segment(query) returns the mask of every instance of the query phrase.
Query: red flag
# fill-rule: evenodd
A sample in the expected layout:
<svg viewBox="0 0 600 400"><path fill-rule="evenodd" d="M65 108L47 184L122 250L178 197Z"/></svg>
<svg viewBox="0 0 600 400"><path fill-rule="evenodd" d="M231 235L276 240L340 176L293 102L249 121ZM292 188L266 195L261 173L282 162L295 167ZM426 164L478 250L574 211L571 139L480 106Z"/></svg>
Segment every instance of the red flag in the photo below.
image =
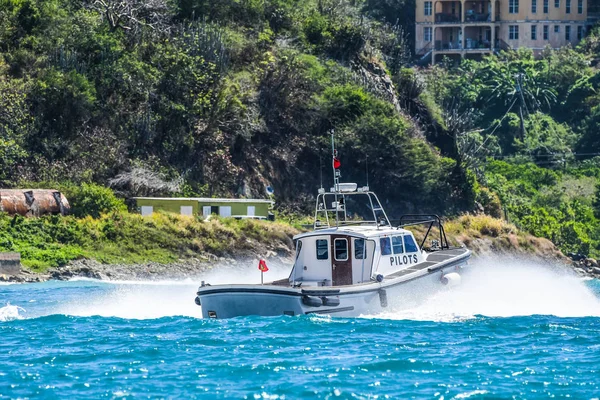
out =
<svg viewBox="0 0 600 400"><path fill-rule="evenodd" d="M269 270L264 259L260 259L258 266L258 269L262 272L267 272Z"/></svg>
<svg viewBox="0 0 600 400"><path fill-rule="evenodd" d="M334 169L339 169L341 165L341 164L340 160L336 157L334 157L333 160L333 165Z"/></svg>

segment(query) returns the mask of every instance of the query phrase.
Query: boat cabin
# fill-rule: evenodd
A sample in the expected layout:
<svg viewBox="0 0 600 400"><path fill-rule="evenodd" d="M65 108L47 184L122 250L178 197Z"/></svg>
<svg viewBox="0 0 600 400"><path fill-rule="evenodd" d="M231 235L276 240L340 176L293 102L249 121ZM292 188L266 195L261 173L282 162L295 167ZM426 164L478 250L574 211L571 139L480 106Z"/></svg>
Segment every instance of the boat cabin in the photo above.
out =
<svg viewBox="0 0 600 400"><path fill-rule="evenodd" d="M424 261L424 256L418 246L411 231L392 226L376 195L366 187L358 189L355 184L339 184L338 188L328 193L321 189L317 198L314 231L296 236L296 258L289 280L292 286L336 286L358 284L378 279ZM349 211L349 205L354 205L355 211Z"/></svg>
<svg viewBox="0 0 600 400"><path fill-rule="evenodd" d="M357 227L353 229L338 229L301 235L296 238L296 259L289 279L291 285L316 286L336 286L358 284L378 279L378 275L384 276L410 267L424 261L424 257L417 245L411 232L403 229L387 229L380 232L362 232Z"/></svg>

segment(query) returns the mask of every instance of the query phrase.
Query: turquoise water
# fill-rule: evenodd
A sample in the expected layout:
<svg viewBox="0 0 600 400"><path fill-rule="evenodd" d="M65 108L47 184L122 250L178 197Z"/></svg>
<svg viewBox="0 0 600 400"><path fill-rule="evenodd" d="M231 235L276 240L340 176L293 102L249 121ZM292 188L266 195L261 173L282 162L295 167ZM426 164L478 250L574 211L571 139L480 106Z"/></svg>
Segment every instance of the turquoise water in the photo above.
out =
<svg viewBox="0 0 600 400"><path fill-rule="evenodd" d="M600 394L600 282L581 280L534 266L509 265L502 268L481 268L464 279L463 286L435 294L416 307L356 318L304 317L246 317L227 320L201 320L198 306L193 305L195 282L113 283L86 281L0 286L0 304L11 303L0 310L0 398L353 398L547 398L551 397L598 398Z"/></svg>

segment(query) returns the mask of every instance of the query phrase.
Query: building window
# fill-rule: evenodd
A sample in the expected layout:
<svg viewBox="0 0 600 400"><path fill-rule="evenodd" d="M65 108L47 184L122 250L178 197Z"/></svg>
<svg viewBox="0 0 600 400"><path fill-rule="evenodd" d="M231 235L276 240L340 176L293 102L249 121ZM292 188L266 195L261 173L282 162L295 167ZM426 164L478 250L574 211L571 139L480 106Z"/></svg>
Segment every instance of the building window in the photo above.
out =
<svg viewBox="0 0 600 400"><path fill-rule="evenodd" d="M531 12L533 13L537 13L537 0L532 0L531 7Z"/></svg>
<svg viewBox="0 0 600 400"><path fill-rule="evenodd" d="M583 0L578 0L578 14L583 14Z"/></svg>
<svg viewBox="0 0 600 400"><path fill-rule="evenodd" d="M188 216L192 216L193 214L193 206L180 206L180 214L183 215Z"/></svg>
<svg viewBox="0 0 600 400"><path fill-rule="evenodd" d="M571 26L567 25L565 28L565 40L570 41L571 39Z"/></svg>
<svg viewBox="0 0 600 400"><path fill-rule="evenodd" d="M554 32L556 33L560 33L560 27L559 25L555 25L554 28Z"/></svg>
<svg viewBox="0 0 600 400"><path fill-rule="evenodd" d="M570 14L571 12L571 0L565 0L566 8L566 14Z"/></svg>
<svg viewBox="0 0 600 400"><path fill-rule="evenodd" d="M531 40L537 40L537 26L535 25L531 25Z"/></svg>
<svg viewBox="0 0 600 400"><path fill-rule="evenodd" d="M519 1L517 0L509 0L509 13L514 14L518 13Z"/></svg>
<svg viewBox="0 0 600 400"><path fill-rule="evenodd" d="M560 0L555 0L555 8L560 8Z"/></svg>
<svg viewBox="0 0 600 400"><path fill-rule="evenodd" d="M544 25L543 28L543 40L549 40L549 27L548 25Z"/></svg>
<svg viewBox="0 0 600 400"><path fill-rule="evenodd" d="M232 207L230 206L219 206L219 216L224 217L231 217L232 213Z"/></svg>
<svg viewBox="0 0 600 400"><path fill-rule="evenodd" d="M431 16L432 14L432 2L430 1L426 1L424 4L424 15L427 16Z"/></svg>
<svg viewBox="0 0 600 400"><path fill-rule="evenodd" d="M427 42L431 42L432 40L432 27L424 27L424 41Z"/></svg>
<svg viewBox="0 0 600 400"><path fill-rule="evenodd" d="M519 38L519 36L518 25L509 25L509 40L518 40Z"/></svg>
<svg viewBox="0 0 600 400"><path fill-rule="evenodd" d="M144 216L148 216L153 214L153 206L141 206L141 215Z"/></svg>
<svg viewBox="0 0 600 400"><path fill-rule="evenodd" d="M544 0L543 3L543 12L547 14L548 12L549 14L549 0Z"/></svg>
<svg viewBox="0 0 600 400"><path fill-rule="evenodd" d="M578 26L577 29L577 40L579 40L583 39L583 26Z"/></svg>
<svg viewBox="0 0 600 400"><path fill-rule="evenodd" d="M317 260L327 260L328 258L328 241L324 239L320 239L316 240L316 250Z"/></svg>

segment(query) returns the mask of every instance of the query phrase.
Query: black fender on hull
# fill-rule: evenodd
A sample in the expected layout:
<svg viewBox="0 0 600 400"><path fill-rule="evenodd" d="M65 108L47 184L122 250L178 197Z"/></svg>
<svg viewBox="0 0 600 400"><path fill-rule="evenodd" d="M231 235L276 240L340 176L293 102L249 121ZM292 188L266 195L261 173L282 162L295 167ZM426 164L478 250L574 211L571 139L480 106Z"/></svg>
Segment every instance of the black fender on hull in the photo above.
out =
<svg viewBox="0 0 600 400"><path fill-rule="evenodd" d="M322 297L322 302L324 306L329 306L336 307L340 305L340 301L339 297Z"/></svg>
<svg viewBox="0 0 600 400"><path fill-rule="evenodd" d="M323 305L323 301L322 299L318 297L306 295L302 297L302 303L310 307L319 307Z"/></svg>

